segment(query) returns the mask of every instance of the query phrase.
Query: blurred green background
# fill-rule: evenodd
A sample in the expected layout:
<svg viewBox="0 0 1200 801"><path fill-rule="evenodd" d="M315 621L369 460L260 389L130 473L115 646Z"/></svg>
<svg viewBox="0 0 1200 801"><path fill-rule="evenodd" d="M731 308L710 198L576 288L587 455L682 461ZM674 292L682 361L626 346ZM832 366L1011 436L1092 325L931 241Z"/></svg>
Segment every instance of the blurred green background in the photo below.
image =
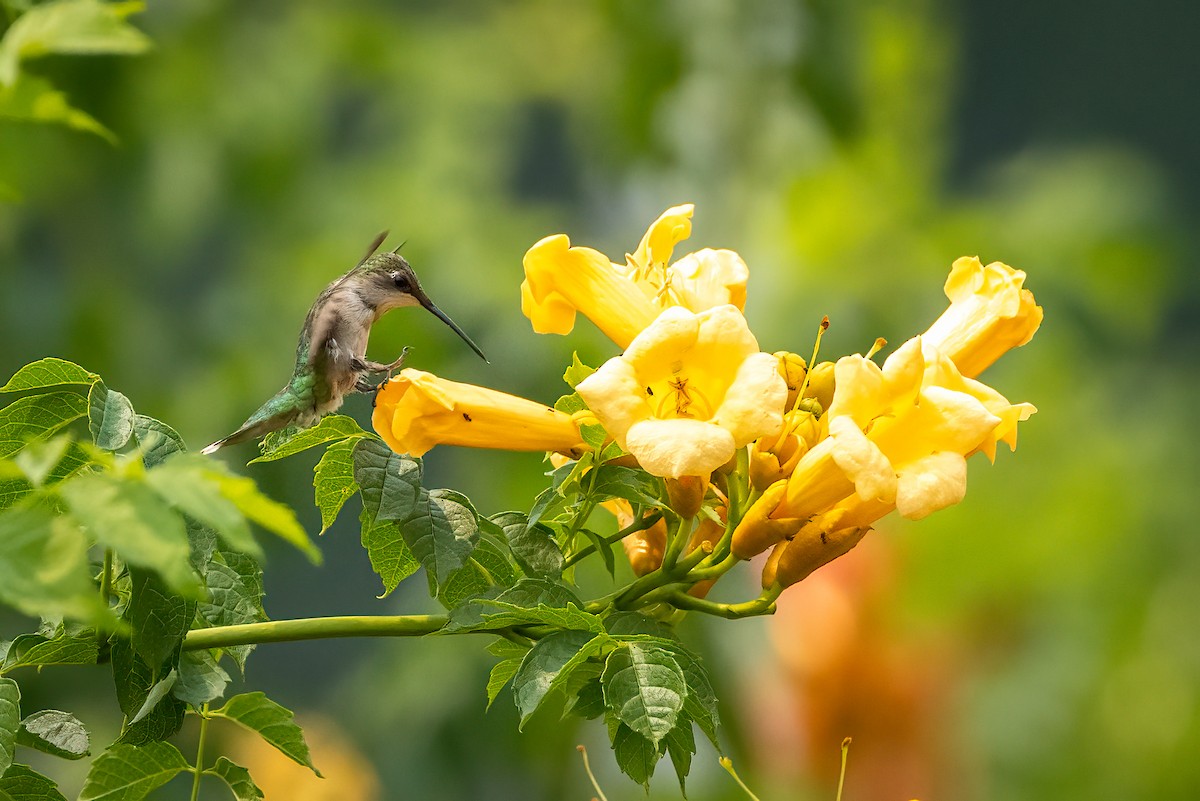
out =
<svg viewBox="0 0 1200 801"><path fill-rule="evenodd" d="M808 351L821 314L833 320L822 351L829 358L920 333L946 305L940 287L954 257L975 254L1022 268L1047 317L1032 345L1010 354L983 377L1010 398L1038 405L1016 452L973 464L967 501L917 524L886 523L860 548L798 589L780 620L685 626L718 675L729 754L762 799L833 799L840 739L853 735L846 799L1193 799L1200 788L1200 576L1195 419L1200 196L1199 7L1181 3L801 2L310 2L158 2L133 20L156 44L143 57L53 58L29 63L118 135L119 145L61 128L0 122L0 181L23 196L0 209L0 376L47 354L79 361L198 447L228 432L288 377L297 330L315 293L354 262L377 231L390 229L435 299L490 355L485 366L431 316L401 311L377 325L370 353L384 362L412 344L411 366L550 402L566 388L558 379L573 350L595 365L615 350L586 320L570 338L534 336L518 308L522 253L541 236L562 231L619 259L666 206L696 202L694 235L677 253L708 246L737 249L752 267L747 314L764 350ZM573 745L584 742L609 799L643 797L616 769L602 728L538 716L521 736L507 696L484 715L487 657L470 637L420 642L351 641L265 646L252 658L247 679L331 734L314 758L330 777L322 787L279 791L278 798L587 799L592 793ZM428 610L419 578L383 601L349 514L323 538L324 568L274 549L266 569L267 609L274 617ZM544 469L537 456L445 449L426 457L429 484L464 490L485 513L529 506ZM74 709L102 732L114 709L101 670L72 684L29 680L29 704ZM319 529L310 498L313 456L245 470ZM702 744L688 795L699 800L742 797ZM661 765L651 797L678 797L669 765ZM729 598L753 595L754 575L727 578ZM357 397L346 408L366 424L370 400ZM239 464L254 454L246 446L222 457ZM67 792L82 776L57 768Z"/></svg>

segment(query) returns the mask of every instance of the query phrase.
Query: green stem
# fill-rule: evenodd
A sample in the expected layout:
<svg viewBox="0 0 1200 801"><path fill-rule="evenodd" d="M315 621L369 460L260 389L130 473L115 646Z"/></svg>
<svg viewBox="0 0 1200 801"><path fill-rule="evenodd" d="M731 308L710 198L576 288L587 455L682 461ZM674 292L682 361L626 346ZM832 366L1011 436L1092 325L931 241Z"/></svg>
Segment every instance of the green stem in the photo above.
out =
<svg viewBox="0 0 1200 801"><path fill-rule="evenodd" d="M678 590L663 599L677 608L704 613L729 619L736 619L775 613L775 598L767 594L750 601L734 604L725 604L694 597Z"/></svg>
<svg viewBox="0 0 1200 801"><path fill-rule="evenodd" d="M224 648L236 645L347 637L418 636L433 633L445 625L448 619L446 615L408 615L404 616L350 616L295 619L197 629L188 632L183 645L184 650Z"/></svg>
<svg viewBox="0 0 1200 801"><path fill-rule="evenodd" d="M199 732L195 763L193 767L193 780L190 801L198 801L200 781L204 768L204 753L208 722L209 704L205 703L201 708L200 713L201 720Z"/></svg>
<svg viewBox="0 0 1200 801"><path fill-rule="evenodd" d="M112 577L113 553L111 548L105 548L100 585L100 593L103 604L107 606L111 599L112 594L111 587Z"/></svg>
<svg viewBox="0 0 1200 801"><path fill-rule="evenodd" d="M662 513L658 512L638 520L603 540L609 544L615 544L631 534L648 529L654 525L662 518ZM596 545L593 543L568 557L565 562L564 567L570 567L596 551Z"/></svg>
<svg viewBox="0 0 1200 801"><path fill-rule="evenodd" d="M666 585L690 579L689 573L707 554L703 548L697 548L682 559L672 568L663 567L641 577L625 588L611 595L599 599L587 605L587 611L595 612L610 606L623 610L646 593Z"/></svg>
<svg viewBox="0 0 1200 801"><path fill-rule="evenodd" d="M684 518L680 517L676 528L670 533L665 554L663 558L663 569L669 572L675 568L678 559L691 535L693 518Z"/></svg>

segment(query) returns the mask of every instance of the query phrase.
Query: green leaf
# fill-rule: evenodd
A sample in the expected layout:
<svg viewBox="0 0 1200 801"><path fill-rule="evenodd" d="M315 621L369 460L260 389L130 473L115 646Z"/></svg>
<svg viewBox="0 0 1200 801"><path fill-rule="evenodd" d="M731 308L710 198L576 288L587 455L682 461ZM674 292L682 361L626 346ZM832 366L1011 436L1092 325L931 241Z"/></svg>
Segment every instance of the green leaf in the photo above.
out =
<svg viewBox="0 0 1200 801"><path fill-rule="evenodd" d="M71 362L59 358L49 357L26 365L21 368L0 388L0 392L16 392L62 385L89 385L98 380L99 376Z"/></svg>
<svg viewBox="0 0 1200 801"><path fill-rule="evenodd" d="M448 633L478 628L490 628L485 619L485 615L501 613L492 602L528 609L549 608L565 609L572 605L578 609L584 605L581 600L565 586L546 578L520 579L515 585L490 598L478 598L451 610L448 622L441 631Z"/></svg>
<svg viewBox="0 0 1200 801"><path fill-rule="evenodd" d="M671 760L680 784L681 793L686 800L686 778L690 771L692 757L697 751L691 719L684 714L680 716L676 725L668 734L665 739L666 750Z"/></svg>
<svg viewBox="0 0 1200 801"><path fill-rule="evenodd" d="M513 680L513 694L520 717L519 730L523 729L529 718L545 699L555 678L568 663L596 637L591 633L579 631L559 631L540 639L524 658Z"/></svg>
<svg viewBox="0 0 1200 801"><path fill-rule="evenodd" d="M362 522L361 543L366 550L373 569L380 577L383 583L383 593L378 597L383 598L390 594L402 580L417 572L421 565L409 548L405 540L399 523L392 521L377 521L372 524L365 508L359 517Z"/></svg>
<svg viewBox="0 0 1200 801"><path fill-rule="evenodd" d="M622 722L617 725L612 737L612 745L615 758L620 769L634 781L646 787L661 756L656 744Z"/></svg>
<svg viewBox="0 0 1200 801"><path fill-rule="evenodd" d="M50 54L139 54L150 47L150 41L138 30L124 21L127 16L143 7L141 3L105 3L98 0L61 0L33 7L14 22L0 41L0 86L10 86L17 77L20 61Z"/></svg>
<svg viewBox="0 0 1200 801"><path fill-rule="evenodd" d="M268 436L261 444L263 451L261 455L250 461L250 464L278 460L328 442L369 436L352 417L337 414L324 416L317 425L309 428L299 429L293 434L285 438Z"/></svg>
<svg viewBox="0 0 1200 801"><path fill-rule="evenodd" d="M190 767L176 746L163 742L155 742L140 746L125 744L114 745L103 753L93 762L78 801L139 801L155 789L165 784L176 775Z"/></svg>
<svg viewBox="0 0 1200 801"><path fill-rule="evenodd" d="M626 725L652 742L656 746L675 725L684 706L687 690L684 673L670 652L648 643L630 642L609 654L602 677L606 705Z"/></svg>
<svg viewBox="0 0 1200 801"><path fill-rule="evenodd" d="M143 452L142 459L146 468L153 468L160 464L169 456L175 453L186 452L187 448L181 436L170 426L154 418L138 414L133 419L133 431Z"/></svg>
<svg viewBox="0 0 1200 801"><path fill-rule="evenodd" d="M627 635L647 635L667 640L673 640L675 636L673 628L658 620L633 611L617 611L607 616L604 621L606 629L610 634L618 636Z"/></svg>
<svg viewBox="0 0 1200 801"><path fill-rule="evenodd" d="M342 507L360 489L354 477L354 464L353 455L356 439L346 439L329 446L314 469L314 481L315 503L321 514L322 522L321 534L328 530L335 520Z"/></svg>
<svg viewBox="0 0 1200 801"><path fill-rule="evenodd" d="M178 678L177 670L172 669L167 675L151 686L142 705L128 722L127 726L133 726L143 720L154 711L175 685Z"/></svg>
<svg viewBox="0 0 1200 801"><path fill-rule="evenodd" d="M64 615L76 618L94 618L103 612L92 582L87 557L87 542L78 528L43 506L17 506L0 513L0 601L30 615Z"/></svg>
<svg viewBox="0 0 1200 801"><path fill-rule="evenodd" d="M263 792L253 781L248 770L222 756L218 758L215 764L203 772L222 778L228 785L238 801L259 801L264 798Z"/></svg>
<svg viewBox="0 0 1200 801"><path fill-rule="evenodd" d="M63 459L71 442L69 435L59 435L48 440L39 442L31 442L15 455L14 461L28 481L35 487L41 487Z"/></svg>
<svg viewBox="0 0 1200 801"><path fill-rule="evenodd" d="M0 458L10 457L22 449L28 442L47 438L65 426L87 413L87 400L77 393L64 391L23 397L0 409Z"/></svg>
<svg viewBox="0 0 1200 801"><path fill-rule="evenodd" d="M524 655L504 659L494 665L489 675L487 686L488 710L503 688L516 673L521 666Z"/></svg>
<svg viewBox="0 0 1200 801"><path fill-rule="evenodd" d="M16 682L10 678L0 676L0 776L6 771L13 761L21 717L20 712L20 690Z"/></svg>
<svg viewBox="0 0 1200 801"><path fill-rule="evenodd" d="M70 760L76 760L90 755L90 736L83 724L74 716L69 713L56 710L43 710L29 715L22 720L18 738L18 744L49 754Z"/></svg>
<svg viewBox="0 0 1200 801"><path fill-rule="evenodd" d="M89 428L95 444L104 450L115 451L123 448L133 434L135 413L129 399L120 392L108 389L101 379L91 385L88 398L89 414Z"/></svg>
<svg viewBox="0 0 1200 801"><path fill-rule="evenodd" d="M175 734L182 727L185 703L167 694L174 682L174 670L167 673L172 677L166 685L160 673L161 666L150 667L134 651L126 638L117 638L112 641L110 656L118 703L127 720L139 719L127 724L117 742L139 745L163 740Z"/></svg>
<svg viewBox="0 0 1200 801"><path fill-rule="evenodd" d="M706 669L701 661L689 651L676 642L666 642L659 645L671 652L684 674L687 688L684 711L688 717L695 721L716 748L720 750L717 735L717 731L720 722L716 695Z"/></svg>
<svg viewBox="0 0 1200 801"><path fill-rule="evenodd" d="M609 464L596 467L596 474L589 497L597 501L619 498L635 503L655 505L661 504L665 489L659 479L639 469Z"/></svg>
<svg viewBox="0 0 1200 801"><path fill-rule="evenodd" d="M497 629L520 625L547 625L559 629L584 631L596 634L604 632L603 621L598 617L580 609L572 603L563 608L540 605L532 609L502 602L498 599L481 599L477 602L484 607L482 624L469 627L475 630ZM487 611L490 607L493 611Z"/></svg>
<svg viewBox="0 0 1200 801"><path fill-rule="evenodd" d="M303 552L313 564L320 564L322 559L320 553L296 518L291 508L262 494L252 479L231 474L221 467L219 462L209 461L207 474L210 479L216 481L222 495L229 501L247 518L262 528L277 535Z"/></svg>
<svg viewBox="0 0 1200 801"><path fill-rule="evenodd" d="M588 408L586 404L577 393L572 393L566 395L560 396L556 401L554 405L555 410L571 415Z"/></svg>
<svg viewBox="0 0 1200 801"><path fill-rule="evenodd" d="M600 677L596 675L580 687L574 697L570 699L564 711L564 715L573 714L585 719L592 719L600 717L606 713L607 709L604 702L603 687Z"/></svg>
<svg viewBox="0 0 1200 801"><path fill-rule="evenodd" d="M251 554L260 559L263 555L262 549L251 534L248 523L237 506L224 495L221 482L213 479L212 461L202 456L181 455L170 459L147 471L144 480L161 498L178 510L216 532L230 549Z"/></svg>
<svg viewBox="0 0 1200 801"><path fill-rule="evenodd" d="M597 369L583 364L576 351L572 356L572 363L566 370L563 376L563 380L573 389L582 381L596 371Z"/></svg>
<svg viewBox="0 0 1200 801"><path fill-rule="evenodd" d="M53 665L81 665L96 664L99 653L96 631L88 628L75 633L60 630L53 638L40 634L27 634L16 637L10 645L3 661L3 671L9 671L19 667Z"/></svg>
<svg viewBox="0 0 1200 801"><path fill-rule="evenodd" d="M178 668L178 678L171 690L173 696L197 708L222 696L231 679L228 673L218 665L211 652L206 650L184 652L181 656Z"/></svg>
<svg viewBox="0 0 1200 801"><path fill-rule="evenodd" d="M263 595L261 569L253 559L244 555L218 552L209 566L205 579L208 592L208 599L197 604L200 617L213 626L223 626L264 621L268 618L263 609L261 599ZM248 644L224 649L234 659L242 670L254 644Z"/></svg>
<svg viewBox="0 0 1200 801"><path fill-rule="evenodd" d="M53 781L24 765L14 763L0 778L0 798L4 801L67 801Z"/></svg>
<svg viewBox="0 0 1200 801"><path fill-rule="evenodd" d="M299 764L309 767L318 777L322 774L313 766L301 729L293 720L293 712L268 699L262 691L232 696L221 709L210 714L216 717L222 717L232 720L257 733L268 743Z"/></svg>
<svg viewBox="0 0 1200 801"><path fill-rule="evenodd" d="M183 521L154 491L144 484L133 481L123 481L110 474L88 474L63 483L60 491L74 515L100 543L113 548L121 558L132 564L156 570L175 593L196 595L198 591L197 577L189 563L189 545Z"/></svg>
<svg viewBox="0 0 1200 801"><path fill-rule="evenodd" d="M194 617L197 602L170 593L155 573L131 566L131 597L125 613L131 628L131 644L135 652L149 665L160 665L180 647Z"/></svg>
<svg viewBox="0 0 1200 801"><path fill-rule="evenodd" d="M527 516L520 512L505 512L492 516L491 520L504 536L516 560L526 574L532 576L543 575L560 576L564 568L565 559L549 528L541 524L529 525Z"/></svg>
<svg viewBox="0 0 1200 801"><path fill-rule="evenodd" d="M517 577L516 571L501 547L487 537L481 537L478 545L469 557L466 564L450 576L438 596L439 601L448 609L454 609L464 601L480 594L492 587L505 588L511 586Z"/></svg>
<svg viewBox="0 0 1200 801"><path fill-rule="evenodd" d="M403 522L422 511L423 491L421 484L422 469L420 460L396 454L382 442L372 438L358 440L353 450L354 476L361 489L364 508L371 521L390 521Z"/></svg>
<svg viewBox="0 0 1200 801"><path fill-rule="evenodd" d="M25 73L17 74L14 84L7 86L0 85L0 118L30 123L60 124L75 130L96 135L114 145L118 143L115 134L89 114L72 106L67 95L45 79Z"/></svg>
<svg viewBox="0 0 1200 801"><path fill-rule="evenodd" d="M460 502L450 491L435 490L428 493L428 510L426 514L406 521L401 527L410 548L439 587L443 585L452 573L462 567L475 549L479 540L479 529L475 512Z"/></svg>

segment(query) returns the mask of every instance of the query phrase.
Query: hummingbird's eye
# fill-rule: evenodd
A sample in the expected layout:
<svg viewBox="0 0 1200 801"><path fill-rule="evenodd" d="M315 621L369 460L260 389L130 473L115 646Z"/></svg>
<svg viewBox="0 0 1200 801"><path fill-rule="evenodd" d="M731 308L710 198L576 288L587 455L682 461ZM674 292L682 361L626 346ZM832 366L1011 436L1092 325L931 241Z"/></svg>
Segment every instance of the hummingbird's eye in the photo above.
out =
<svg viewBox="0 0 1200 801"><path fill-rule="evenodd" d="M393 281L397 289L404 291L411 291L411 282L409 276L400 272L396 272L392 274Z"/></svg>

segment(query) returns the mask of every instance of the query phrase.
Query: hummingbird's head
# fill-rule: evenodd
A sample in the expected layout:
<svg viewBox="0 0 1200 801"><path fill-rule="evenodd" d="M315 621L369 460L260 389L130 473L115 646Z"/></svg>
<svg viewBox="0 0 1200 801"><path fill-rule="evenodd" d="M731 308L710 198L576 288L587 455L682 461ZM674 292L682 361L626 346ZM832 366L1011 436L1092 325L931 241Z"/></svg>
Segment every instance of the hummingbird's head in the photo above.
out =
<svg viewBox="0 0 1200 801"><path fill-rule="evenodd" d="M396 308L420 305L440 319L465 341L480 357L487 361L479 347L443 312L433 303L423 289L411 265L395 251L376 254L367 259L361 268L363 279L362 283L366 298L376 310L376 317Z"/></svg>

